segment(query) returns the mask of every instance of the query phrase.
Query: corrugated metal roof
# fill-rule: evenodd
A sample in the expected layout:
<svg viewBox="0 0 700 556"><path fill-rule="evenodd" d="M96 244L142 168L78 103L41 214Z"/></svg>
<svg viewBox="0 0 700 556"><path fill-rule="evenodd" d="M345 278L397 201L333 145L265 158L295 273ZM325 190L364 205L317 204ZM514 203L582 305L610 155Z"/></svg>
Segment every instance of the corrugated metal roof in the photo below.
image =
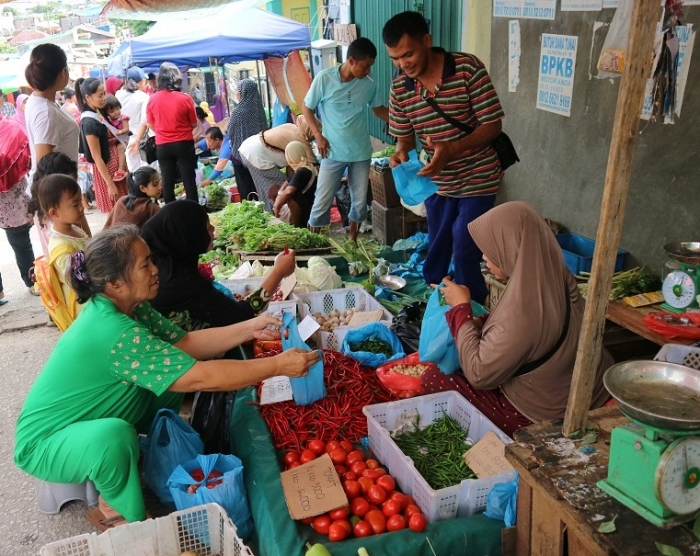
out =
<svg viewBox="0 0 700 556"><path fill-rule="evenodd" d="M378 50L378 55L372 70L372 77L377 81L381 96L388 105L390 85L394 74L394 67L385 50L381 35L385 22L393 16L403 11L413 9L415 2L406 0L353 0L354 21L358 29L358 36L366 37L373 41ZM424 16L430 21L430 27L434 45L443 47L448 50L457 51L461 50L462 26L462 0L423 0ZM370 134L385 142L392 143L393 139L386 133L387 125L370 113Z"/></svg>

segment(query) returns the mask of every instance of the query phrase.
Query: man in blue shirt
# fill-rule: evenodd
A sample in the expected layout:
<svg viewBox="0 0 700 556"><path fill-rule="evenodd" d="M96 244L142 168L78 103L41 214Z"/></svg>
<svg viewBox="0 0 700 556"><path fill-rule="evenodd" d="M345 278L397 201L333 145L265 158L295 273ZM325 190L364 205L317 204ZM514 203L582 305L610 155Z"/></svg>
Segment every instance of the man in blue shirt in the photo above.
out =
<svg viewBox="0 0 700 556"><path fill-rule="evenodd" d="M206 186L220 178L232 175L232 169L226 167L231 165L230 159L231 151L230 140L228 136L223 134L221 130L217 127L210 127L205 133L205 138L199 141L196 145L197 149L204 150L218 151L218 161L208 178L201 182L201 186Z"/></svg>
<svg viewBox="0 0 700 556"><path fill-rule="evenodd" d="M388 109L379 98L376 83L369 75L377 54L376 46L368 39L360 37L349 45L346 62L339 66L322 70L315 78L301 108L316 140L319 152L323 158L318 176L316 196L309 220L309 227L314 231L330 224L330 209L337 191L341 185L341 178L347 168L351 201L349 238L356 242L360 224L367 218L367 193L372 149L368 129L367 106L381 119L388 122ZM312 111L320 106L323 123L323 135L316 122Z"/></svg>

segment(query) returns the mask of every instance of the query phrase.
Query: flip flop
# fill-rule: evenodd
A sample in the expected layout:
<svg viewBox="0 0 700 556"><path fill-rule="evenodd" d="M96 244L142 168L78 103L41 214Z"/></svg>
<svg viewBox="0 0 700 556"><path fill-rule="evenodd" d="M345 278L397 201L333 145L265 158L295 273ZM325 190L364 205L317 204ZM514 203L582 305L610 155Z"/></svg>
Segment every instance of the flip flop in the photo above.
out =
<svg viewBox="0 0 700 556"><path fill-rule="evenodd" d="M39 297L41 295L40 292L35 290L34 286L30 286L29 288L28 286L28 291L31 295Z"/></svg>
<svg viewBox="0 0 700 556"><path fill-rule="evenodd" d="M86 514L87 521L100 530L105 531L111 528L128 524L128 523L122 516L117 514L113 517L107 518L102 512L98 505L90 508Z"/></svg>
<svg viewBox="0 0 700 556"><path fill-rule="evenodd" d="M2 306L8 303L10 301L7 299L3 298L1 299L0 300L0 306Z"/></svg>

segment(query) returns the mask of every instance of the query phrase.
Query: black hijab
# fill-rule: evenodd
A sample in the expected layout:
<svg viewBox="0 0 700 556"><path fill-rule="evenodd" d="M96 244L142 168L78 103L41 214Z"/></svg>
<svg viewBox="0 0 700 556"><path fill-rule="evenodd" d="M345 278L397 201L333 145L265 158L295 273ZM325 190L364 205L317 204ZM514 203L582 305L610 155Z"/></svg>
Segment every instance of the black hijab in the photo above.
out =
<svg viewBox="0 0 700 556"><path fill-rule="evenodd" d="M160 284L157 296L149 303L167 317L173 312L189 311L191 317L210 326L221 326L246 320L253 317L254 313L249 304L232 300L217 290L211 281L200 275L198 271L198 260L200 255L208 251L210 243L210 238L207 227L208 217L206 210L195 201L181 200L167 204L144 224L141 234L151 250L152 261L158 267Z"/></svg>

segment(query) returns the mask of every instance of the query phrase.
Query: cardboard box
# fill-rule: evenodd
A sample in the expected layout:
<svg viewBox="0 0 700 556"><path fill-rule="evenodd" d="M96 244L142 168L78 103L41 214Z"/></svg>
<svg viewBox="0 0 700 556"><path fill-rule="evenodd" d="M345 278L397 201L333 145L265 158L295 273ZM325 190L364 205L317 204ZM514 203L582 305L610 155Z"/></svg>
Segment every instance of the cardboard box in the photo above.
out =
<svg viewBox="0 0 700 556"><path fill-rule="evenodd" d="M348 504L348 499L342 487L341 481L328 454L324 455L307 463L281 473L281 482L287 505L292 519L297 520L319 515L344 506Z"/></svg>

